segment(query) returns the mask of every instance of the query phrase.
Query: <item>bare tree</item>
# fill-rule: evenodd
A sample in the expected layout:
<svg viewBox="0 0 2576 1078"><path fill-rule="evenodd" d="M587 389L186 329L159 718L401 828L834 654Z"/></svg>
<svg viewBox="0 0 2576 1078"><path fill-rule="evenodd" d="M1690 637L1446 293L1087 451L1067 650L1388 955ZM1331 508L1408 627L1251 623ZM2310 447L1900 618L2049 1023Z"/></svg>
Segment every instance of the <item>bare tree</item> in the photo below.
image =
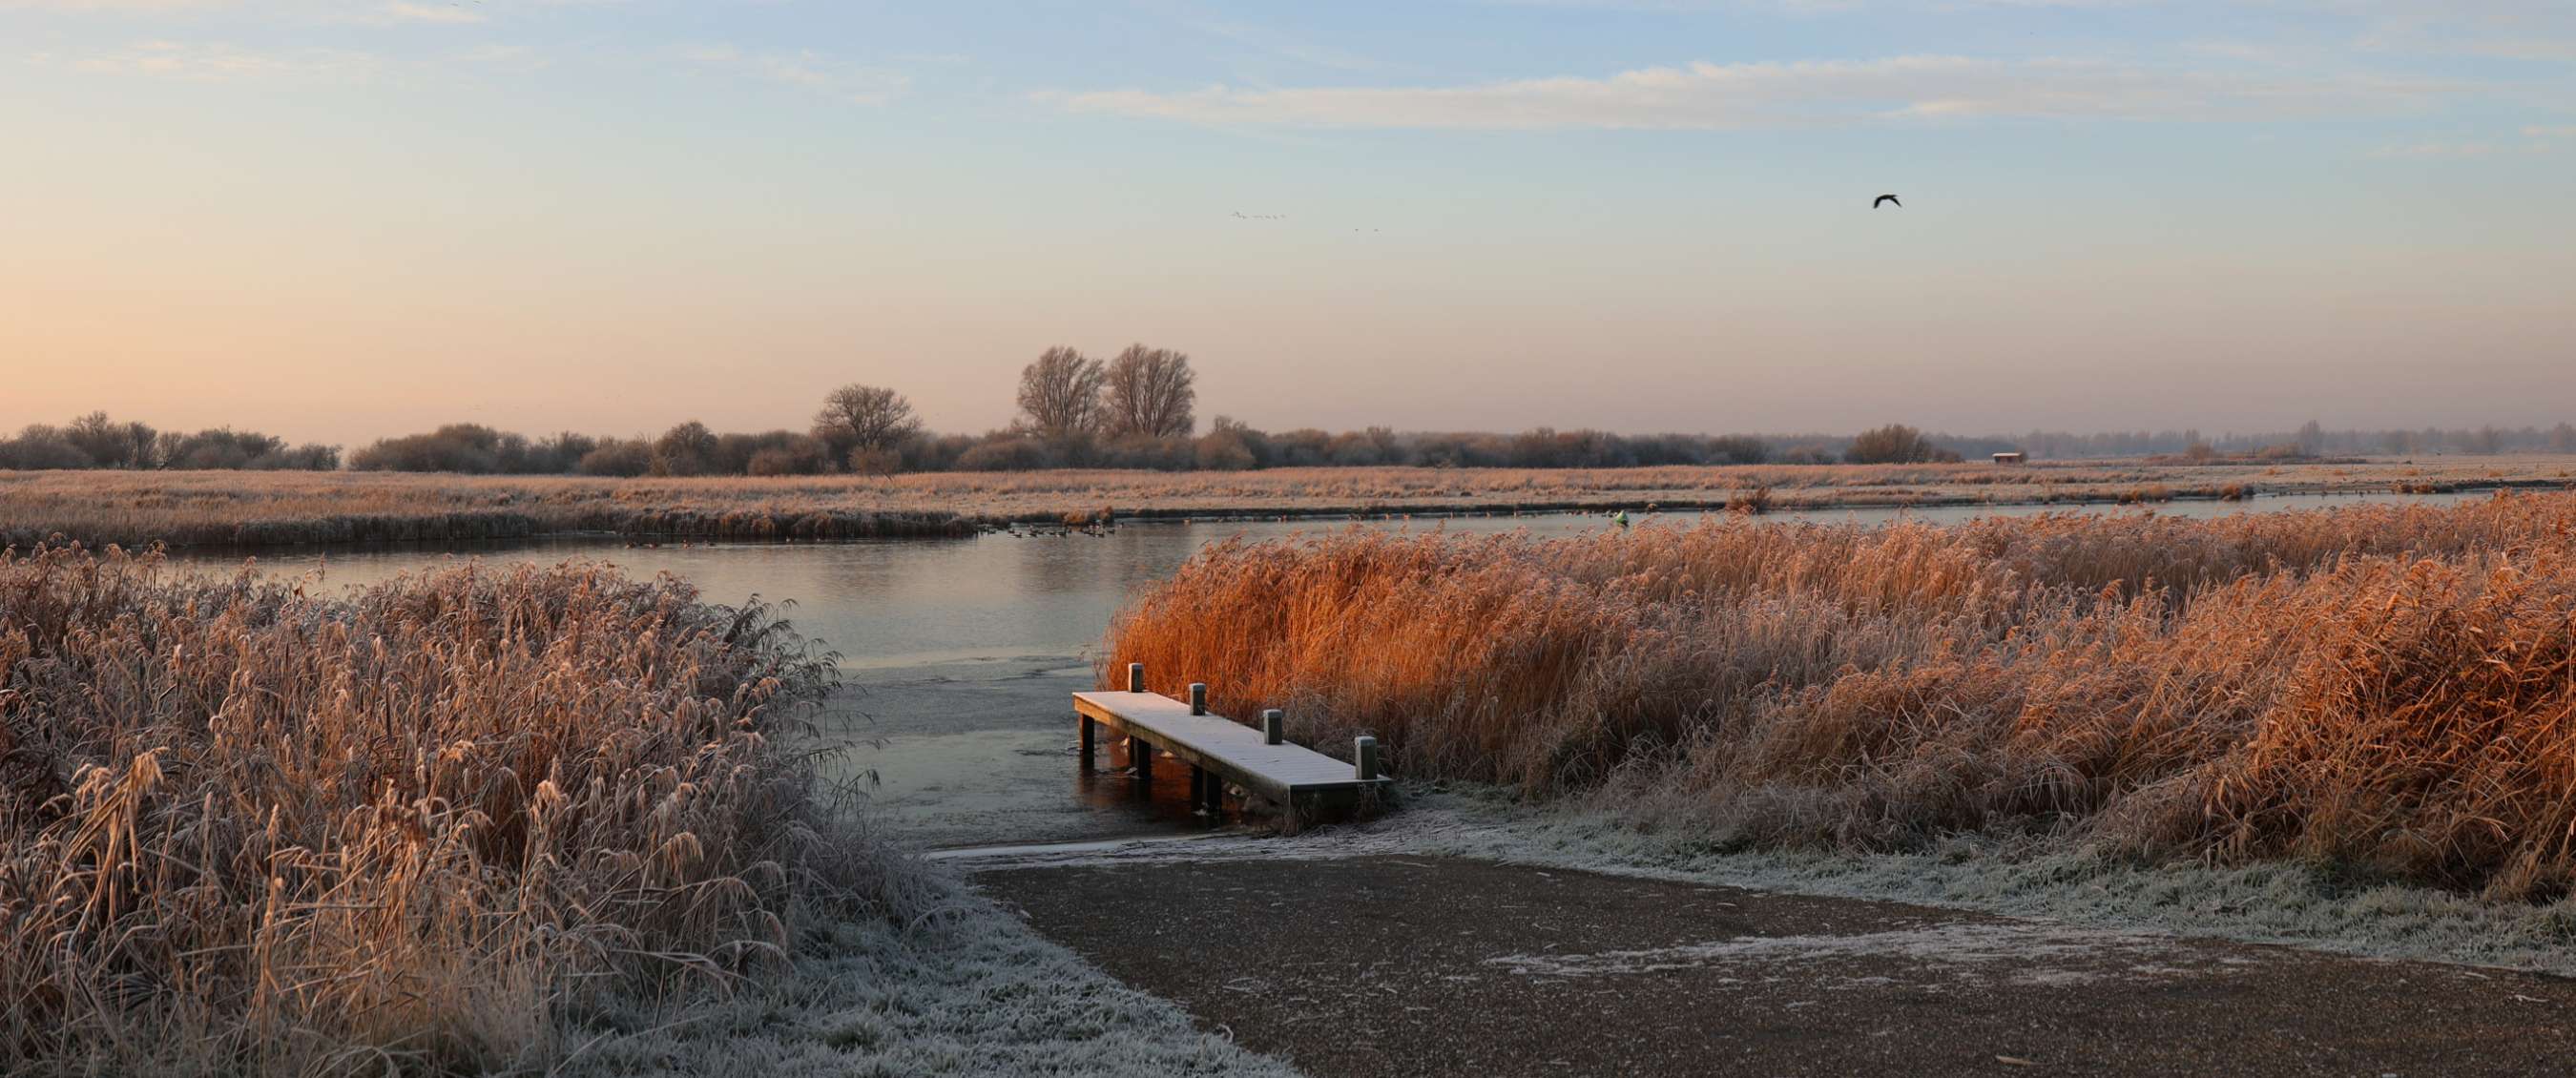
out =
<svg viewBox="0 0 2576 1078"><path fill-rule="evenodd" d="M692 420L674 426L654 442L652 449L652 474L663 476L694 476L708 474L715 470L714 459L720 447L720 438L701 422Z"/></svg>
<svg viewBox="0 0 2576 1078"><path fill-rule="evenodd" d="M921 424L908 401L892 389L853 384L832 391L814 418L813 436L828 444L835 460L847 460L853 451L890 449L919 432Z"/></svg>
<svg viewBox="0 0 2576 1078"><path fill-rule="evenodd" d="M1102 363L1066 346L1049 348L1023 371L1017 398L1023 423L1033 432L1051 439L1093 431L1101 418L1104 372Z"/></svg>
<svg viewBox="0 0 2576 1078"><path fill-rule="evenodd" d="M63 432L63 437L91 458L97 468L122 468L132 463L132 445L122 427L112 421L104 411L95 411L76 419Z"/></svg>
<svg viewBox="0 0 2576 1078"><path fill-rule="evenodd" d="M1106 368L1106 426L1112 435L1141 434L1156 437L1183 436L1194 430L1194 377L1184 353L1134 344L1122 351Z"/></svg>

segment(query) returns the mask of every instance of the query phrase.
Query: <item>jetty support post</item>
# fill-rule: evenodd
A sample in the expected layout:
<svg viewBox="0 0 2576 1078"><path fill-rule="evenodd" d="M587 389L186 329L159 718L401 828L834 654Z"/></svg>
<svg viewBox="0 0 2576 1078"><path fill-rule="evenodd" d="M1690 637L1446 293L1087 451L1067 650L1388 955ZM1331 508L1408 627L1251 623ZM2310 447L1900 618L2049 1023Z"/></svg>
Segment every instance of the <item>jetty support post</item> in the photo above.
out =
<svg viewBox="0 0 2576 1078"><path fill-rule="evenodd" d="M1094 769L1097 723L1088 715L1077 712L1079 736L1079 766L1081 770L1089 771Z"/></svg>
<svg viewBox="0 0 2576 1078"><path fill-rule="evenodd" d="M1262 712L1262 726L1265 744L1276 746L1284 743L1284 712L1279 709L1267 709Z"/></svg>
<svg viewBox="0 0 2576 1078"><path fill-rule="evenodd" d="M1194 716L1203 716L1208 714L1207 707L1207 685L1203 683L1192 683L1188 686L1190 709L1190 714Z"/></svg>
<svg viewBox="0 0 2576 1078"><path fill-rule="evenodd" d="M1355 738L1355 777L1362 781L1376 780L1380 775L1378 741L1372 736L1362 735Z"/></svg>
<svg viewBox="0 0 2576 1078"><path fill-rule="evenodd" d="M1127 666L1127 691L1134 693L1141 693L1145 691L1144 668L1142 663L1132 662Z"/></svg>

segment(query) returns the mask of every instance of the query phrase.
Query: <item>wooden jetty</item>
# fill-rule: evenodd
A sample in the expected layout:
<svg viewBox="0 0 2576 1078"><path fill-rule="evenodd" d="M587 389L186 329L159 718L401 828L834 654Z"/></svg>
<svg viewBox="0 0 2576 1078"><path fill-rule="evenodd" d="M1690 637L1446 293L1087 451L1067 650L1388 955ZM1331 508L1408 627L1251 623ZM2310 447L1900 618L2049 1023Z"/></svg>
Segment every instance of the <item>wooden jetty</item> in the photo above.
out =
<svg viewBox="0 0 2576 1078"><path fill-rule="evenodd" d="M1355 740L1355 763L1346 763L1284 740L1280 711L1266 711L1259 730L1207 711L1205 684L1192 684L1187 703L1144 690L1142 664L1129 664L1127 690L1072 693L1079 724L1081 767L1093 768L1100 728L1129 737L1137 780L1150 781L1155 754L1165 752L1191 767L1193 804L1213 812L1221 808L1225 787L1230 783L1279 809L1294 823L1354 807L1392 781L1380 773L1376 740L1365 735Z"/></svg>

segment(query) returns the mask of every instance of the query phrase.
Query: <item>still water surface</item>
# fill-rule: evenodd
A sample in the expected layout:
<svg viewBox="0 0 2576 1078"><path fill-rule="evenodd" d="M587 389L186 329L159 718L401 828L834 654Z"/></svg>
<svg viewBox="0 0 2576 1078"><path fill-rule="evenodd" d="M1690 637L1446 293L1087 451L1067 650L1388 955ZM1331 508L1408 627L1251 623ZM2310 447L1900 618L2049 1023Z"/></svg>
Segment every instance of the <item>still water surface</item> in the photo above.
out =
<svg viewBox="0 0 2576 1078"><path fill-rule="evenodd" d="M672 573L695 584L711 602L739 603L753 596L796 604L789 615L801 632L839 652L850 670L880 670L973 660L1082 655L1102 638L1111 618L1137 589L1167 577L1206 544L1239 536L1254 540L1318 534L1355 525L1309 519L1289 522L1136 523L1105 534L989 535L968 539L914 539L815 544L723 543L631 549L616 541L565 539L500 544L284 552L259 556L261 570L292 575L319 573L328 585L362 585L467 559L552 563L575 558L608 561L637 574ZM1526 530L1539 535L1573 534L1615 527L1600 515L1552 515L1523 517L1468 517L1372 522L1357 526L1480 534ZM1762 519L1881 523L1902 518L1938 523L2049 512L2141 513L2141 509L1975 506L1782 513ZM2346 505L2366 500L2442 504L2485 494L2443 495L2290 495L2238 503L2178 502L2155 507L2161 515L2197 517ZM189 553L181 560L211 568L238 564L240 557ZM1697 514L1639 518L1687 523Z"/></svg>

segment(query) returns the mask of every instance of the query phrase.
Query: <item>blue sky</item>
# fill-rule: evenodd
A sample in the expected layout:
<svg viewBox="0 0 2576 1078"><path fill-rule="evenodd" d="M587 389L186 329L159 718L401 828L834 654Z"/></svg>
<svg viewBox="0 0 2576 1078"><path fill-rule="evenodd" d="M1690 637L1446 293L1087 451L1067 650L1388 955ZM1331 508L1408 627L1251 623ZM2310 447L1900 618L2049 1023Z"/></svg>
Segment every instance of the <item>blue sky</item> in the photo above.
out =
<svg viewBox="0 0 2576 1078"><path fill-rule="evenodd" d="M1004 423L1016 368L1056 342L1106 354L1136 339L1188 350L1202 369L1203 409L1270 426L1830 430L1898 419L1952 430L2555 422L2576 387L2576 212L2564 198L2576 151L2576 6L2315 0L2243 4L2070 2L1199 4L192 0L0 0L0 123L17 135L0 193L0 352L28 372L0 394L0 424L59 420L96 406L177 427L225 422L350 443L452 419L625 434L695 417L726 429L798 425L825 388L854 379L900 387L944 430Z"/></svg>

